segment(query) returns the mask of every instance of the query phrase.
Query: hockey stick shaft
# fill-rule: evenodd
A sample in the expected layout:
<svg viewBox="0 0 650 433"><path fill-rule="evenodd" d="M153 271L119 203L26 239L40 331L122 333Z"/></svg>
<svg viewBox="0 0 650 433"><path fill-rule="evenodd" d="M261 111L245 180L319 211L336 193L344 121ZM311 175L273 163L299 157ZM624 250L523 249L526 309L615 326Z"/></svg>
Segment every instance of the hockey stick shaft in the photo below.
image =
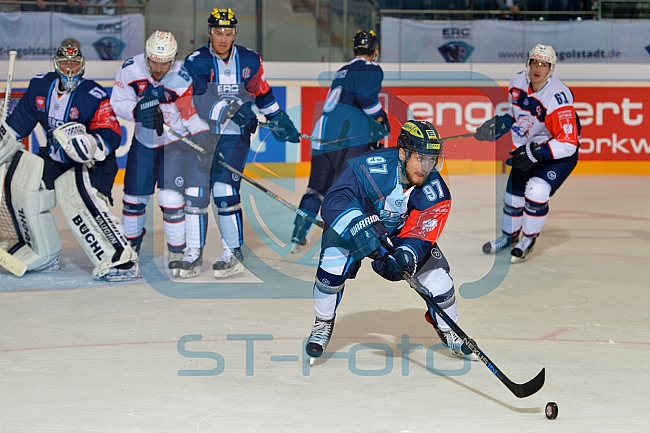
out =
<svg viewBox="0 0 650 433"><path fill-rule="evenodd" d="M442 142L447 141L460 139L474 137L475 135L475 133L467 133L469 134L464 134L442 138Z"/></svg>
<svg viewBox="0 0 650 433"><path fill-rule="evenodd" d="M1 119L4 120L7 118L11 93L16 56L18 51L12 50L9 53L9 59L7 79L5 91L5 95L2 115Z"/></svg>
<svg viewBox="0 0 650 433"><path fill-rule="evenodd" d="M1 120L3 121L7 118L11 96L11 91L17 51L11 50L9 53L9 59L7 80L5 90L5 95L3 108L1 116ZM26 264L0 248L0 265L16 276L22 276L26 270ZM4 183L6 172L6 163L3 163L0 167L0 201L2 200L4 189Z"/></svg>
<svg viewBox="0 0 650 433"><path fill-rule="evenodd" d="M300 208L292 204L263 186L243 173L228 164L220 158L217 158L217 162L223 167L229 171L239 176L253 186L259 189L310 222L322 228L324 227L323 221L316 219ZM181 140L184 143L193 148L196 152L209 157L203 148L193 141L175 131L166 124L164 124L164 129Z"/></svg>
<svg viewBox="0 0 650 433"><path fill-rule="evenodd" d="M414 277L410 276L407 272L403 272L403 277L416 292L424 299L428 306L436 312L445 322L463 341L478 358L482 362L486 365L491 372L518 398L522 398L530 396L540 390L544 384L545 378L545 369L543 368L537 376L524 384L518 384L511 381L487 356L478 346L444 311L432 298L427 289Z"/></svg>
<svg viewBox="0 0 650 433"><path fill-rule="evenodd" d="M335 140L330 141L326 141L320 138L306 134L300 132L300 138L308 140L317 142L323 144L332 144L340 142L369 136L369 134L360 135L352 137L345 137ZM259 126L267 128L271 130L273 129L272 123L266 122L258 122Z"/></svg>

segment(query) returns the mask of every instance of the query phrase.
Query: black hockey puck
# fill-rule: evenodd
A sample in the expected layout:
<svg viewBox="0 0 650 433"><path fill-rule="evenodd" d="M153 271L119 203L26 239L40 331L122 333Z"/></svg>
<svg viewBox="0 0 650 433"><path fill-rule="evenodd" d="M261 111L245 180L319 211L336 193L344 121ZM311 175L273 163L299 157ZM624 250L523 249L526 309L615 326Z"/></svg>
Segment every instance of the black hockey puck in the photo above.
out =
<svg viewBox="0 0 650 433"><path fill-rule="evenodd" d="M545 414L547 418L552 420L557 418L558 414L558 407L556 403L554 402L548 402L545 409Z"/></svg>

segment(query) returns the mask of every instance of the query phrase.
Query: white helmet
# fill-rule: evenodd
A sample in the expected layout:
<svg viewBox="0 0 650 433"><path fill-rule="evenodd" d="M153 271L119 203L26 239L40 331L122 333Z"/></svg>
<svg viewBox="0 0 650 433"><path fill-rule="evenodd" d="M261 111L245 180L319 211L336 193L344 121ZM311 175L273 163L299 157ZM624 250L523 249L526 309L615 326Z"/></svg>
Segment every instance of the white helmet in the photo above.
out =
<svg viewBox="0 0 650 433"><path fill-rule="evenodd" d="M555 51L552 46L542 44L538 44L530 50L528 54L527 67L530 65L530 60L537 60L537 61L549 63L550 65L551 73L554 69L557 61L557 57Z"/></svg>
<svg viewBox="0 0 650 433"><path fill-rule="evenodd" d="M157 30L149 37L146 43L146 58L154 62L161 63L173 62L176 57L178 48L176 40L171 32Z"/></svg>

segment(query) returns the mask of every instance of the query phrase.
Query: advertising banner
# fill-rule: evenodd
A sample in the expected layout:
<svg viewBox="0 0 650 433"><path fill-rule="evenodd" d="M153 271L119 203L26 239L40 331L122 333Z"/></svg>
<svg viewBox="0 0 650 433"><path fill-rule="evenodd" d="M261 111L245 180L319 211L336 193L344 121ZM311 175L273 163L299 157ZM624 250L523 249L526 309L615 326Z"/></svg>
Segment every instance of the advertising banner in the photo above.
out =
<svg viewBox="0 0 650 433"><path fill-rule="evenodd" d="M580 161L650 161L650 135L647 123L650 119L650 88L640 87L571 87L575 97L574 106L582 124L580 156ZM395 145L400 126L407 120L413 117L433 122L443 138L475 132L477 127L495 114L504 114L508 109L506 88L463 88L408 87L404 88L383 88L380 96L391 122L390 146ZM445 143L445 158L460 160L505 160L510 149L509 144L495 149L494 144L469 138ZM303 87L302 92L303 112L301 130L311 132L327 92L327 88ZM302 148L303 161L310 160L309 142L303 139Z"/></svg>
<svg viewBox="0 0 650 433"><path fill-rule="evenodd" d="M19 60L51 60L63 39L71 37L80 42L82 51L86 60L124 60L142 52L144 44L144 16L140 14L112 15L78 15L58 13L33 12L0 13L0 60L7 60L9 50L17 50Z"/></svg>
<svg viewBox="0 0 650 433"><path fill-rule="evenodd" d="M558 62L585 63L647 63L650 59L650 22L646 20L617 20L599 21L595 20L550 22L479 20L473 21L421 21L384 17L382 23L381 62L421 63L524 63L529 50L538 43L544 43L554 47L558 55Z"/></svg>

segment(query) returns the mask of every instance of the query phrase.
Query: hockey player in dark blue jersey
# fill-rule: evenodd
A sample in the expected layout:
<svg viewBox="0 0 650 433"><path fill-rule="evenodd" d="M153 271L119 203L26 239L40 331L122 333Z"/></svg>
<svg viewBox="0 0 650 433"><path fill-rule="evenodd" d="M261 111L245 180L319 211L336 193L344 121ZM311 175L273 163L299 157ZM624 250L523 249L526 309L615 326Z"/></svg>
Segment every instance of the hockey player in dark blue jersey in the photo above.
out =
<svg viewBox="0 0 650 433"><path fill-rule="evenodd" d="M451 194L439 171L444 164L443 144L435 127L429 122L410 120L403 125L398 139L397 148L385 149L370 153L350 161L350 166L330 188L324 198L321 213L325 226L313 295L316 319L306 345L306 353L313 358L322 356L331 337L335 321L336 310L341 300L346 280L355 278L364 257L372 258L372 269L388 281L401 281L403 271L413 275L429 290L431 296L453 320L457 320L455 292L449 266L437 243L451 209ZM425 317L433 326L444 344L458 356L476 360L471 351L436 313L427 309Z"/></svg>
<svg viewBox="0 0 650 433"><path fill-rule="evenodd" d="M209 43L187 56L184 65L191 75L194 85L194 102L199 116L208 122L211 132L219 136L215 158L221 157L236 170L242 171L250 145L250 136L256 131L258 124L257 116L252 109L253 103L259 108L259 112L265 116L275 138L280 141L299 142L300 135L293 123L276 101L266 80L260 55L245 47L234 44L237 34L237 20L232 10L215 8L208 17ZM213 265L215 278L222 278L244 272L242 249L243 239L243 221L239 191L241 181L240 177L228 171L215 161L212 167L210 179L215 217L222 236L223 254Z"/></svg>
<svg viewBox="0 0 650 433"><path fill-rule="evenodd" d="M302 197L299 207L315 217L318 214L323 198L328 188L347 167L347 160L361 155L371 149L380 148L379 142L390 130L387 113L384 111L378 95L382 86L383 70L376 62L379 51L378 38L374 31L359 30L353 40L355 58L337 71L323 106L322 114L316 123L312 135L321 140L312 142L312 156L309 180L306 193ZM306 245L306 236L312 224L303 216L297 215L294 221L294 229L292 235L292 252L298 251L301 245Z"/></svg>
<svg viewBox="0 0 650 433"><path fill-rule="evenodd" d="M8 252L26 263L28 271L55 270L59 268L58 257L62 247L54 219L49 211L57 202L76 237L95 266L92 276L113 281L140 278L136 254L131 248L117 219L108 208L114 179L118 169L114 154L121 141L120 128L104 88L94 81L83 79L85 61L78 47L67 45L59 48L54 59L55 72L43 73L35 76L15 109L6 121L7 126L18 140L28 136L39 123L47 133L46 147L41 147L37 155L24 151L18 152L12 159L6 178L7 204L13 216L19 240Z"/></svg>

